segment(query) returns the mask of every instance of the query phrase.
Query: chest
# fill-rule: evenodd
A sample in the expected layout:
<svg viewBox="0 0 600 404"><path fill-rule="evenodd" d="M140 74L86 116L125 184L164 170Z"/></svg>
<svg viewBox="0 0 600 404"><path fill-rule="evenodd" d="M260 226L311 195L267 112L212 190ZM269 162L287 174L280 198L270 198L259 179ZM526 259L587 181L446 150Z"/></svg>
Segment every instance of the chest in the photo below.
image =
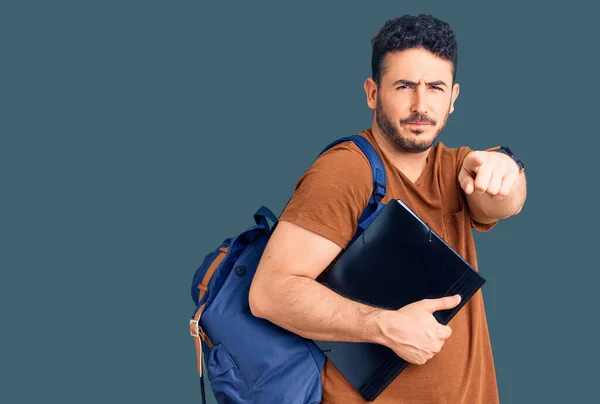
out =
<svg viewBox="0 0 600 404"><path fill-rule="evenodd" d="M437 167L430 170L413 182L407 176L402 174L396 169L386 170L388 174L388 188L384 201L391 199L401 199L423 220L437 233L443 237L451 230L447 228L454 218L463 215L465 205L458 181L457 175L450 171L443 172Z"/></svg>

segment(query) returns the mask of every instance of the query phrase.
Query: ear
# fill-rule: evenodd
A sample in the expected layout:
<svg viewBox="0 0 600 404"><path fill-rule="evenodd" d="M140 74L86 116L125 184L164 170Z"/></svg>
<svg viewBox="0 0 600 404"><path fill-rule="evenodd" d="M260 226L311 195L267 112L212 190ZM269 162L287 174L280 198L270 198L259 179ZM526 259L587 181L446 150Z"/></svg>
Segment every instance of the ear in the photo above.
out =
<svg viewBox="0 0 600 404"><path fill-rule="evenodd" d="M459 94L460 89L458 83L455 83L453 86L452 93L452 97L451 101L450 112L448 113L452 113L454 110L454 103L457 98Z"/></svg>
<svg viewBox="0 0 600 404"><path fill-rule="evenodd" d="M374 110L376 109L377 95L378 87L377 89L377 84L375 82L372 78L367 78L364 84L364 89L366 94L367 104L370 108Z"/></svg>

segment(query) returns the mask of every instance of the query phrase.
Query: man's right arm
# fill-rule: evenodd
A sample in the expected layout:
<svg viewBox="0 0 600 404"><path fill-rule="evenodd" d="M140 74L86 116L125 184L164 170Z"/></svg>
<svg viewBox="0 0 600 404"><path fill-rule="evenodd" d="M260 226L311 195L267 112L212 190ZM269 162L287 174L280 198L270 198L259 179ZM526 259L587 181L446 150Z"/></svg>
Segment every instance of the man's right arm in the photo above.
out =
<svg viewBox="0 0 600 404"><path fill-rule="evenodd" d="M381 331L378 324L378 318L383 311L362 304L353 302L337 294L315 280L318 276L340 252L341 248L330 240L290 222L280 221L266 247L253 280L250 291L250 308L255 316L264 318L295 333L310 339L325 340L372 342L381 342Z"/></svg>
<svg viewBox="0 0 600 404"><path fill-rule="evenodd" d="M374 308L345 298L332 291L315 280L340 252L341 248L331 241L298 225L280 220L265 249L250 288L249 302L252 313L308 339L378 343L389 347L410 363L423 364L439 351L451 333L451 328L438 323L432 315L434 311L455 307L459 301L448 298L420 301L404 307L397 311Z"/></svg>

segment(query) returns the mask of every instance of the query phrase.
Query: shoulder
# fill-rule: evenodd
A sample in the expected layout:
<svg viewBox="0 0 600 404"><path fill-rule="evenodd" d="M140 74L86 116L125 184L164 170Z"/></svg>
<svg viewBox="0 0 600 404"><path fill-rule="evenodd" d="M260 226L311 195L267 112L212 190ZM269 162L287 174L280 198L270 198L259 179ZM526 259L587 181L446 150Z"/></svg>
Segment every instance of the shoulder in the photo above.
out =
<svg viewBox="0 0 600 404"><path fill-rule="evenodd" d="M317 181L321 183L336 185L336 188L345 184L353 187L370 188L372 175L369 161L357 145L349 140L338 144L325 151L315 159L313 163L309 166L301 177L298 182L297 187L308 181L310 182Z"/></svg>
<svg viewBox="0 0 600 404"><path fill-rule="evenodd" d="M316 162L327 162L334 161L345 167L350 168L358 167L359 168L369 167L369 162L365 155L355 143L351 141L345 141L333 146L329 149L321 154L316 160Z"/></svg>
<svg viewBox="0 0 600 404"><path fill-rule="evenodd" d="M372 192L372 174L369 162L360 149L351 141L337 144L319 155L315 160L306 170L297 182L292 196L279 220L293 222L336 243L341 247L345 247L355 233L358 222Z"/></svg>

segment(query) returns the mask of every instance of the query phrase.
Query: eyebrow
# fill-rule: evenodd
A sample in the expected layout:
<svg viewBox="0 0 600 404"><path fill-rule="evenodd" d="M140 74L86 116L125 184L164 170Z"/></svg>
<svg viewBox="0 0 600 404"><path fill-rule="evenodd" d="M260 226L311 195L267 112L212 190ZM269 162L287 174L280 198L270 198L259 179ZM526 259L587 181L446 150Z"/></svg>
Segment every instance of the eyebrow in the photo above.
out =
<svg viewBox="0 0 600 404"><path fill-rule="evenodd" d="M392 85L394 86L398 84L410 85L415 86L417 83L407 80L400 79L402 80L400 80L395 81ZM445 86L447 87L446 83L440 80L436 80L438 81L435 81L428 83L428 85L433 86Z"/></svg>

